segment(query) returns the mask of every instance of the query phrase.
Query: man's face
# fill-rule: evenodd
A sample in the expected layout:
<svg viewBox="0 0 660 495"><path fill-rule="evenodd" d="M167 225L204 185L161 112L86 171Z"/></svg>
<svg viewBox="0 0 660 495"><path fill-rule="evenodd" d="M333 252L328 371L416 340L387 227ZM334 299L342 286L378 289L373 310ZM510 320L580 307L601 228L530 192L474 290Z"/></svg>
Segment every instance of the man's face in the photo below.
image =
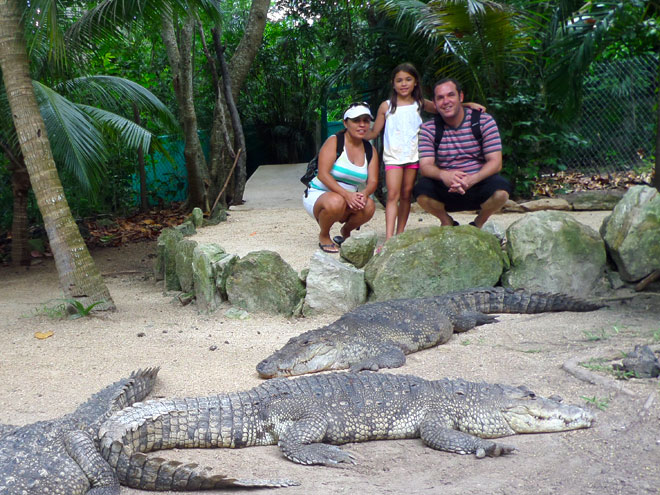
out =
<svg viewBox="0 0 660 495"><path fill-rule="evenodd" d="M447 82L435 87L434 100L435 108L442 117L446 119L450 119L458 115L462 109L463 95L462 91L459 93L454 83L452 82Z"/></svg>

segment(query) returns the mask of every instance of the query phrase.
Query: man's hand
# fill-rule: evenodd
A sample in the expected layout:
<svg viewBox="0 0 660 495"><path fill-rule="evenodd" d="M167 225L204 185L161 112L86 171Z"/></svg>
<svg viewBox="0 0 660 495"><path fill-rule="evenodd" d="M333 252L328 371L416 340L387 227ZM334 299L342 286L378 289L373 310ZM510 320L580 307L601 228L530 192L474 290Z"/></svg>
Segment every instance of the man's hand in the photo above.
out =
<svg viewBox="0 0 660 495"><path fill-rule="evenodd" d="M462 171L444 171L441 176L443 183L449 188L449 192L464 194L470 188L473 183L470 179L470 175Z"/></svg>

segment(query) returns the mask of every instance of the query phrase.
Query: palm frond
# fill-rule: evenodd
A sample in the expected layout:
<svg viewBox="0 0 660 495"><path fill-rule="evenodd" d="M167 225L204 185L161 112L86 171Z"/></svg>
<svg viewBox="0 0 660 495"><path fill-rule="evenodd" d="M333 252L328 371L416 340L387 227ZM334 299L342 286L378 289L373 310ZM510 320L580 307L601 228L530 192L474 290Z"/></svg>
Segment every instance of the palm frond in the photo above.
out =
<svg viewBox="0 0 660 495"><path fill-rule="evenodd" d="M580 106L583 76L591 64L606 45L604 41L616 22L617 16L625 8L625 4L612 1L602 1L587 10L576 11L565 24L557 29L547 50L548 65L546 69L546 78L545 83L550 100L550 108L556 116L567 119L576 113Z"/></svg>
<svg viewBox="0 0 660 495"><path fill-rule="evenodd" d="M126 103L135 103L139 109L150 113L158 120L163 127L163 131L172 134L181 132L180 125L177 119L167 107L150 91L134 81L116 76L99 75L74 78L60 83L55 89L79 96L83 94L103 108L110 110L126 109Z"/></svg>
<svg viewBox="0 0 660 495"><path fill-rule="evenodd" d="M406 25L414 32L436 45L434 62L437 77L454 77L462 81L467 88L472 88L479 100L485 102L488 94L503 94L511 83L512 66L523 69L533 54L528 33L530 26L539 23L538 15L520 12L507 5L487 0L432 0L427 3L414 0L381 0L380 4L388 16L396 18L397 26Z"/></svg>
<svg viewBox="0 0 660 495"><path fill-rule="evenodd" d="M30 33L30 42L28 46L30 53L41 50L46 49L48 53L48 59L59 69L63 69L67 64L67 57L65 43L63 33L59 28L58 15L58 4L57 0L33 0L28 3L23 16L23 23Z"/></svg>
<svg viewBox="0 0 660 495"><path fill-rule="evenodd" d="M141 148L148 154L151 142L152 134L148 131L131 120L125 118L112 112L99 108L87 105L77 104L78 107L97 122L104 126L108 127L117 133L128 148L133 149Z"/></svg>
<svg viewBox="0 0 660 495"><path fill-rule="evenodd" d="M105 164L107 157L103 136L92 119L74 103L66 99L50 88L34 80L33 85L43 119L45 124L54 158L66 168L77 179L81 186L91 192L95 192L100 185L105 172Z"/></svg>
<svg viewBox="0 0 660 495"><path fill-rule="evenodd" d="M123 29L134 23L140 23L159 26L162 16L176 16L187 17L192 12L202 11L212 19L217 21L221 19L220 3L213 0L102 0L83 14L81 18L67 31L67 37L78 42L90 44L96 39L121 37Z"/></svg>

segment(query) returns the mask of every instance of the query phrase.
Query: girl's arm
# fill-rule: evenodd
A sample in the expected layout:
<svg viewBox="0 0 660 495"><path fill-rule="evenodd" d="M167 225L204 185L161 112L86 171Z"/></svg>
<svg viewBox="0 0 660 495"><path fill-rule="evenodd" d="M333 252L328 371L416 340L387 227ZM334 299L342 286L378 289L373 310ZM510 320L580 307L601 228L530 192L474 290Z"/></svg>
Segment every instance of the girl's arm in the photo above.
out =
<svg viewBox="0 0 660 495"><path fill-rule="evenodd" d="M485 112L486 111L486 107L477 103L471 102L464 102L463 105L464 107L468 107L474 110L477 110L481 112Z"/></svg>
<svg viewBox="0 0 660 495"><path fill-rule="evenodd" d="M471 102L464 102L462 106L468 107L475 110L478 110L482 112L486 112L486 107L477 103ZM424 111L435 114L437 111L434 104L431 100L424 99Z"/></svg>
<svg viewBox="0 0 660 495"><path fill-rule="evenodd" d="M371 140L377 138L383 128L385 124L385 115L387 111L389 106L387 101L383 101L380 105L378 109L377 115L373 125L371 129L365 133L364 139Z"/></svg>

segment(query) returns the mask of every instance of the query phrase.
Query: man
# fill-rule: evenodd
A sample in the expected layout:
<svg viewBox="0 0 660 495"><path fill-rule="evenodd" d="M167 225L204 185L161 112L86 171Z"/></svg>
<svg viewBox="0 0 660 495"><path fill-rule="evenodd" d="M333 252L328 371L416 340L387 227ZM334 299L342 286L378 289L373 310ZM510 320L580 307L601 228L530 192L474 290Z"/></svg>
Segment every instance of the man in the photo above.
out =
<svg viewBox="0 0 660 495"><path fill-rule="evenodd" d="M482 136L481 144L471 128L471 117L473 110L462 105L464 95L460 85L455 79L443 79L434 86L434 105L444 125L442 138L436 151L435 142L436 125L434 119L421 125L419 136L420 178L413 192L421 207L438 218L443 226L458 225L448 213L469 210L480 210L471 225L481 228L488 218L505 204L512 190L511 183L497 173L502 169L501 141L497 125L490 115L481 113L478 126Z"/></svg>

